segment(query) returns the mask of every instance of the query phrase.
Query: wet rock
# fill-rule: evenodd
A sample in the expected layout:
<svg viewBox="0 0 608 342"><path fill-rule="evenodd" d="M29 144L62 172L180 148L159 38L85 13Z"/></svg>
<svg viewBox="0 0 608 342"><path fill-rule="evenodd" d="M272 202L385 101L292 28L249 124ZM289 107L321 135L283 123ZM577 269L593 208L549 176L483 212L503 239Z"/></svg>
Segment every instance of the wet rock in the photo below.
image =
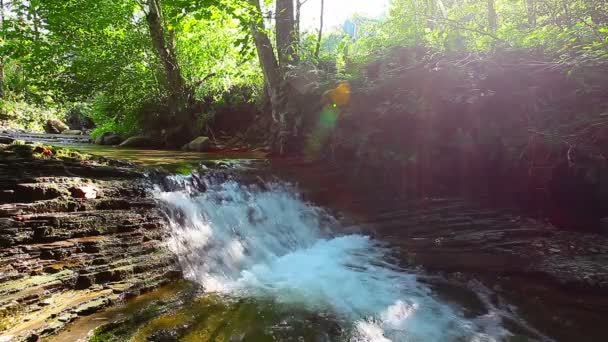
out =
<svg viewBox="0 0 608 342"><path fill-rule="evenodd" d="M157 331L147 338L147 341L152 342L165 342L178 341L180 336L182 332L178 330L173 330L165 329L163 330Z"/></svg>
<svg viewBox="0 0 608 342"><path fill-rule="evenodd" d="M94 277L91 275L84 274L86 275L79 275L76 281L75 285L75 289L80 290L88 289L89 288L94 285Z"/></svg>
<svg viewBox="0 0 608 342"><path fill-rule="evenodd" d="M47 184L43 183L41 184L20 184L16 186L15 190L15 196L19 201L26 202L32 202L36 201L53 199L61 196L63 193L58 187L53 184Z"/></svg>
<svg viewBox="0 0 608 342"><path fill-rule="evenodd" d="M92 314L110 305L111 301L107 298L101 298L89 302L82 305L78 307L78 308L74 310L74 313L80 316L84 316Z"/></svg>
<svg viewBox="0 0 608 342"><path fill-rule="evenodd" d="M93 186L79 186L75 187L71 187L69 190L72 196L72 197L80 199L93 199L97 198L97 189Z"/></svg>
<svg viewBox="0 0 608 342"><path fill-rule="evenodd" d="M203 152L208 152L213 150L213 144L211 140L207 137L203 136L198 137L182 147L182 150L192 151Z"/></svg>
<svg viewBox="0 0 608 342"><path fill-rule="evenodd" d="M66 130L62 132L62 134L67 135L83 135L83 132L80 130Z"/></svg>
<svg viewBox="0 0 608 342"><path fill-rule="evenodd" d="M68 323L74 320L76 316L68 314L64 314L64 315L58 317L57 319L59 322Z"/></svg>
<svg viewBox="0 0 608 342"><path fill-rule="evenodd" d="M189 142L191 135L187 126L181 125L180 125L166 129L161 130L160 134L159 134L164 143L165 147L170 148L178 148Z"/></svg>
<svg viewBox="0 0 608 342"><path fill-rule="evenodd" d="M143 148L158 148L161 144L157 141L149 137L145 136L134 136L129 138L123 142L119 145L120 147Z"/></svg>
<svg viewBox="0 0 608 342"><path fill-rule="evenodd" d="M0 193L0 202L6 203L11 202L13 202L15 199L15 191L13 190L1 190Z"/></svg>
<svg viewBox="0 0 608 342"><path fill-rule="evenodd" d="M0 315L9 309L12 322L6 327L0 326L3 335L15 335L15 341L22 341L32 334L43 338L62 328L78 315L85 315L104 308L125 293L138 294L146 288L155 288L167 280L163 275L176 267L176 261L164 251L160 238L163 218L155 210L153 200L145 190L143 174L127 168L101 165L94 161L88 165L68 160L42 159L26 154L15 155L14 151L19 145L11 145L10 153L0 154L0 182L4 197L11 200L0 203ZM143 242L143 233L139 231L143 227L153 239ZM95 189L96 197L87 194L88 186ZM121 285L103 289L100 284L112 286L118 280ZM10 309L10 302L18 303L17 309ZM30 153L33 147L25 146ZM79 199L90 197L85 201Z"/></svg>
<svg viewBox="0 0 608 342"><path fill-rule="evenodd" d="M98 145L117 145L121 144L124 140L121 136L113 132L104 132L104 133L97 137L94 142Z"/></svg>
<svg viewBox="0 0 608 342"><path fill-rule="evenodd" d="M26 339L27 342L36 342L40 340L40 339L39 335L35 334L30 334L32 335L29 335Z"/></svg>
<svg viewBox="0 0 608 342"><path fill-rule="evenodd" d="M103 144L106 145L119 145L125 140L119 135L111 135L107 137L104 140Z"/></svg>
<svg viewBox="0 0 608 342"><path fill-rule="evenodd" d="M15 140L15 139L8 137L0 136L0 144L12 144Z"/></svg>
<svg viewBox="0 0 608 342"><path fill-rule="evenodd" d="M44 128L45 132L51 134L59 134L69 129L68 125L57 119L50 119L45 123Z"/></svg>

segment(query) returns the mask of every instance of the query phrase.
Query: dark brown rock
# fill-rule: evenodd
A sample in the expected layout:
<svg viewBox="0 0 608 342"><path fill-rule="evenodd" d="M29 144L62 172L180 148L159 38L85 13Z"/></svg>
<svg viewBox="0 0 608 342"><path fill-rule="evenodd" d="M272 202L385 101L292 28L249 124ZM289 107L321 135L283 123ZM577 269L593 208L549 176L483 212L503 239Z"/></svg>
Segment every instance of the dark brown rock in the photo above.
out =
<svg viewBox="0 0 608 342"><path fill-rule="evenodd" d="M1 136L0 137L0 144L11 144L16 140L14 139L9 137Z"/></svg>
<svg viewBox="0 0 608 342"><path fill-rule="evenodd" d="M118 145L124 141L124 140L120 135L113 132L105 132L98 136L95 140L95 144L100 145Z"/></svg>
<svg viewBox="0 0 608 342"><path fill-rule="evenodd" d="M158 141L152 138L145 136L133 136L124 141L119 145L120 147L141 148L159 148L162 144Z"/></svg>

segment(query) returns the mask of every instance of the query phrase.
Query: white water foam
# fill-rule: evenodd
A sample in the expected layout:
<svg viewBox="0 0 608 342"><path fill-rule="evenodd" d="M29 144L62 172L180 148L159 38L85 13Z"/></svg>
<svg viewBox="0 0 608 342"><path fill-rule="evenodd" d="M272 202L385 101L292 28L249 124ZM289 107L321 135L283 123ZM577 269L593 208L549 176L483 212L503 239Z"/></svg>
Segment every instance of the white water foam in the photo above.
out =
<svg viewBox="0 0 608 342"><path fill-rule="evenodd" d="M178 257L186 278L199 283L208 291L226 293L230 295L271 298L281 303L298 305L314 311L331 312L350 323L347 340L364 342L403 341L493 341L510 335L500 324L500 318L487 325L488 319L468 320L459 315L459 310L438 301L427 287L417 282L416 276L398 269L387 262L387 250L368 237L360 235L336 236L331 231L339 223L321 209L305 202L287 185L267 184L264 190L251 186L244 186L234 181L213 182L205 179L205 192L197 192L191 185L192 178L175 176L171 181L177 189L169 192L157 191L155 196L165 205L170 221L169 247Z"/></svg>

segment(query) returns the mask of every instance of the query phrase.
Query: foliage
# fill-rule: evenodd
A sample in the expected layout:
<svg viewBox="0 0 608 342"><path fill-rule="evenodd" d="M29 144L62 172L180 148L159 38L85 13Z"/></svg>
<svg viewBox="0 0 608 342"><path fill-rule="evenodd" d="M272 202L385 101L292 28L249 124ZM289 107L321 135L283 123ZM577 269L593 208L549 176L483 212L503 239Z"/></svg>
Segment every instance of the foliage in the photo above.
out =
<svg viewBox="0 0 608 342"><path fill-rule="evenodd" d="M45 105L44 99L50 98L54 103L92 102L92 116L97 125L96 134L109 130L130 134L143 130L155 129L165 123L160 119L167 116L167 90L163 85L165 76L159 58L155 53L146 19L146 6L136 0L60 0L38 1L13 0L9 3L2 33L6 38L0 49L3 55L8 56L9 66L20 71L9 75L4 82L12 92L21 96L27 101ZM252 53L250 41L236 14L237 6L220 6L222 2L167 0L160 2L166 15L166 35L174 41L187 86L195 89L199 99L216 97L231 88L249 85L261 91L261 75Z"/></svg>
<svg viewBox="0 0 608 342"><path fill-rule="evenodd" d="M3 85L6 90L2 105L5 116L25 128L39 128L46 118L62 116L75 103L87 103L86 113L98 124L94 136L108 130L128 135L143 132L157 132L174 123L168 103L173 96L167 87L166 63L153 45L154 35L147 20L149 0L12 0L5 3L5 20L2 25L0 50L4 72ZM606 85L598 73L588 71L606 68L608 52L608 2L601 0L393 0L387 17L378 19L355 16L349 21L358 28L352 36L341 30L324 33L320 55L315 54L317 32L303 32L297 40L298 63L287 68L293 75L302 70L316 75L316 82L323 85L340 80L362 80L369 74L367 68L376 61L385 59L402 46L417 46L422 53L411 54L392 65L417 63L436 54L508 54L517 51L557 62L547 68L558 68L578 81L582 92L592 92ZM217 111L246 102L261 104L260 99L265 95L263 74L256 53L250 25L260 19L268 29L261 31L273 41L271 48L277 57L275 12L265 19L253 10L256 0L153 0L161 6L163 37L168 43L165 48L175 50L176 62L183 78L189 110L187 119L197 123L199 131L208 125ZM273 10L273 1L263 0L263 11ZM225 101L227 97L241 94L238 100ZM489 11L489 4L493 4L495 12Z"/></svg>
<svg viewBox="0 0 608 342"><path fill-rule="evenodd" d="M489 25L488 0L453 1L449 0L394 0L392 4L388 16L380 21L359 22L357 30L362 33L350 40L350 58L355 62L369 61L380 56L396 46L423 46L438 52L454 53L503 51L514 49L535 49L551 55L556 59L573 61L577 63L590 60L607 61L608 55L608 3L600 0L528 0L524 1L502 0L494 0L497 18L497 26L494 30ZM335 37L330 36L325 39L335 41Z"/></svg>
<svg viewBox="0 0 608 342"><path fill-rule="evenodd" d="M45 124L47 120L56 118L60 116L60 110L53 106L49 105L42 106L31 102L26 101L21 97L13 98L7 99L0 99L0 122L4 121L4 125L14 128L24 129L32 131L42 132Z"/></svg>

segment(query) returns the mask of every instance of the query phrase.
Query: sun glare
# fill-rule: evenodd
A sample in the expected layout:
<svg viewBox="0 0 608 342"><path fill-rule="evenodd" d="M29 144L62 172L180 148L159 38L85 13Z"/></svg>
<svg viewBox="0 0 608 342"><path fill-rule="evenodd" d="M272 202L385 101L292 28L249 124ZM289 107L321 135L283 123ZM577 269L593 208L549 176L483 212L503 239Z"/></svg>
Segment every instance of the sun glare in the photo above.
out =
<svg viewBox="0 0 608 342"><path fill-rule="evenodd" d="M347 19L356 14L368 17L374 18L382 16L387 12L390 0L325 0L324 23L326 28L330 29L341 26ZM307 30L313 30L318 28L319 24L321 0L309 0L302 6L302 27Z"/></svg>

